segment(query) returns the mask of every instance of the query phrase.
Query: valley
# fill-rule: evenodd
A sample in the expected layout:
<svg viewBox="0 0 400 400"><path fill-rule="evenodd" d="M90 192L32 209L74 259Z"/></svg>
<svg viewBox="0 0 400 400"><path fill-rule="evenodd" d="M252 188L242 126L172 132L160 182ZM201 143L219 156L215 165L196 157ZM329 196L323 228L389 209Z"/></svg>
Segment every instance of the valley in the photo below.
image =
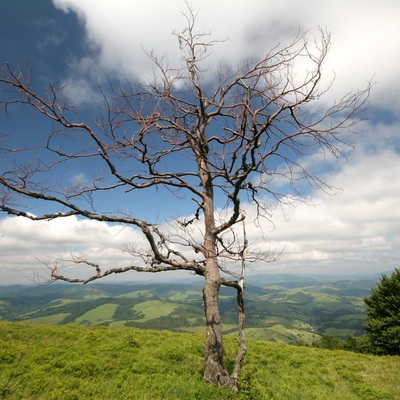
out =
<svg viewBox="0 0 400 400"><path fill-rule="evenodd" d="M0 319L12 321L24 321L41 324L72 324L93 326L98 325L118 327L165 330L177 332L204 333L204 319L202 305L201 282L157 283L153 283L72 285L68 284L55 284L43 286L26 285L0 286ZM246 286L246 338L289 343L309 343L323 335L333 335L344 338L350 335L363 335L364 331L362 325L365 317L365 313L362 299L369 294L376 282L373 278L363 279L319 279L290 275L259 275L248 278ZM220 304L224 334L229 335L236 335L236 302L233 290L222 288L220 294Z"/></svg>

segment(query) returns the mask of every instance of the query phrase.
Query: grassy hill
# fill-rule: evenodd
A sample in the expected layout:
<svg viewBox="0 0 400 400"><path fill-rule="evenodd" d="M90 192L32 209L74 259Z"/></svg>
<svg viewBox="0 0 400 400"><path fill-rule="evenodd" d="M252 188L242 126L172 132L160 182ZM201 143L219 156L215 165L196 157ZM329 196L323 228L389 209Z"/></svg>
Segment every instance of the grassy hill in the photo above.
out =
<svg viewBox="0 0 400 400"><path fill-rule="evenodd" d="M248 355L244 366L241 390L236 396L223 389L210 386L202 380L203 335L99 326L55 325L43 325L0 321L0 399L33 399L81 400L88 399L124 400L171 399L219 399L330 400L395 400L400 398L400 381L397 376L400 366L400 357L386 357L370 356L341 351L332 351L252 340L248 340ZM233 363L235 338L226 338L227 351L226 358L228 365Z"/></svg>
<svg viewBox="0 0 400 400"><path fill-rule="evenodd" d="M128 285L106 284L77 285L23 286L0 287L0 319L38 323L96 325L166 330L181 332L198 333L204 331L204 311L202 307L201 283L132 284ZM359 335L364 333L362 326L365 316L362 298L369 294L376 282L369 280L352 280L332 281L290 276L259 276L248 280L246 287L246 333L248 338L291 343L310 343L321 335L330 334L344 338L351 334ZM220 302L224 332L229 335L236 335L237 319L235 293L228 288L222 288Z"/></svg>

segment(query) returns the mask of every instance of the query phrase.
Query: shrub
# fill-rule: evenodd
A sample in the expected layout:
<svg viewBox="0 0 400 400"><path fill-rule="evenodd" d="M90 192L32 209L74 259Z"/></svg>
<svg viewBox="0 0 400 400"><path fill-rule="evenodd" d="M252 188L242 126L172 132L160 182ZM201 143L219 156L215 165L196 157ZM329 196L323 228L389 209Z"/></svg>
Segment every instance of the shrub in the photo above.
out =
<svg viewBox="0 0 400 400"><path fill-rule="evenodd" d="M400 269L395 269L391 276L383 275L375 288L371 289L371 295L364 299L367 315L367 319L364 327L367 332L373 346L377 353L392 355L400 355Z"/></svg>

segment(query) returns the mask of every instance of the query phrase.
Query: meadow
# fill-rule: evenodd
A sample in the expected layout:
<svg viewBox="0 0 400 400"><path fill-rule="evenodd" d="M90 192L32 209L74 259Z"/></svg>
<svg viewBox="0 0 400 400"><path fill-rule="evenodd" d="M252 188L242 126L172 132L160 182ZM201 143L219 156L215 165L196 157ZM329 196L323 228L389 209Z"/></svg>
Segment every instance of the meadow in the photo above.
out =
<svg viewBox="0 0 400 400"><path fill-rule="evenodd" d="M243 371L241 388L237 394L207 384L202 379L203 334L193 334L117 327L40 324L0 321L0 398L13 400L30 399L78 400L91 399L123 400L172 399L217 399L332 400L396 400L400 398L400 381L397 376L400 366L400 357L381 357L341 351L332 351L257 340L248 340L248 353ZM233 362L235 339L228 336L226 340L226 361L229 367Z"/></svg>
<svg viewBox="0 0 400 400"><path fill-rule="evenodd" d="M202 306L201 283L155 283L144 284L96 284L84 285L16 286L0 287L0 319L35 323L70 324L165 330L178 332L199 333L204 331L204 312ZM246 288L246 334L248 338L289 343L311 343L323 335L334 335L345 339L349 335L361 335L365 333L362 326L365 318L365 313L362 298L368 295L375 282L371 280L348 280L336 281L309 279L303 277L261 276L248 281ZM235 295L231 289L221 288L220 303L224 333L232 336L236 336L237 316Z"/></svg>

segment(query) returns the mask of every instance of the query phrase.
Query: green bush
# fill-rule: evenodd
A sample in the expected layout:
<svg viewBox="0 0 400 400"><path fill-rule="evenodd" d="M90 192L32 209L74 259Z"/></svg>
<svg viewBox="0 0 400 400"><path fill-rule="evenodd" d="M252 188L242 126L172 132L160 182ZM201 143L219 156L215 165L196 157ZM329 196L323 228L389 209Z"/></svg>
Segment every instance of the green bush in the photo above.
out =
<svg viewBox="0 0 400 400"><path fill-rule="evenodd" d="M359 336L349 335L346 339L342 339L337 337L333 335L325 335L320 338L312 342L311 346L322 349L333 350L345 350L365 354L374 354L374 349L371 343L370 338L366 335ZM305 345L300 343L297 345Z"/></svg>
<svg viewBox="0 0 400 400"><path fill-rule="evenodd" d="M266 399L267 394L265 389L255 377L253 372L247 372L242 375L240 380L240 384L238 394L238 399L243 400L261 400Z"/></svg>
<svg viewBox="0 0 400 400"><path fill-rule="evenodd" d="M318 339L319 340L313 342L313 347L314 347L331 350L343 350L344 348L344 341L339 338L333 335L325 335Z"/></svg>
<svg viewBox="0 0 400 400"><path fill-rule="evenodd" d="M371 289L371 295L365 298L364 302L367 314L367 318L364 327L368 334L374 348L377 353L392 355L400 355L400 269L395 269L391 276L383 275L375 288Z"/></svg>

